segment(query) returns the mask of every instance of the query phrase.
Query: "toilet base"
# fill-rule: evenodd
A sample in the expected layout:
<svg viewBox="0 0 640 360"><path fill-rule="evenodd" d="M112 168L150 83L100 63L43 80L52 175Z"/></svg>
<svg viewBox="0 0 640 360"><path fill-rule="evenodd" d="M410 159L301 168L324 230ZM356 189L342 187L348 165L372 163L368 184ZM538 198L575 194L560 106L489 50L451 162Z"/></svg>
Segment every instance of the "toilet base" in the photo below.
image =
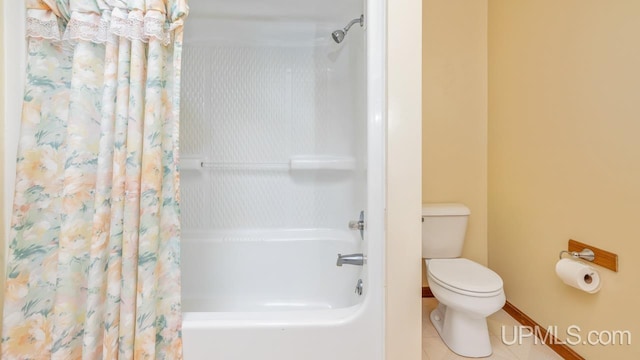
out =
<svg viewBox="0 0 640 360"><path fill-rule="evenodd" d="M432 323L445 344L455 353L462 356L478 358L491 356L492 352L486 318L476 318L455 310L440 303L437 308L431 312L430 317Z"/></svg>

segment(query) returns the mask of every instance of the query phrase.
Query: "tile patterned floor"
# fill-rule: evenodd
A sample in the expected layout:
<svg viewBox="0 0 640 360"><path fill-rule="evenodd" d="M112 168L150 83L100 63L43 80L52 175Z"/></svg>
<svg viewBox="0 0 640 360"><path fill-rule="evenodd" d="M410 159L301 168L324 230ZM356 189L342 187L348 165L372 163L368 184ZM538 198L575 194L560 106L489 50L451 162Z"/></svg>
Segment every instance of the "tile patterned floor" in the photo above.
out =
<svg viewBox="0 0 640 360"><path fill-rule="evenodd" d="M501 337L502 326L505 326L505 338L510 342L513 338L514 326L519 326L520 324L503 310L501 310L488 318L488 323L493 350L493 354L486 359L523 360L563 360L553 350L530 337L524 338L521 345L506 345L502 342ZM423 323L423 346L422 360L439 360L462 359L469 359L455 354L447 348L438 335L429 318L430 312L437 306L438 302L433 298L427 298L422 300Z"/></svg>

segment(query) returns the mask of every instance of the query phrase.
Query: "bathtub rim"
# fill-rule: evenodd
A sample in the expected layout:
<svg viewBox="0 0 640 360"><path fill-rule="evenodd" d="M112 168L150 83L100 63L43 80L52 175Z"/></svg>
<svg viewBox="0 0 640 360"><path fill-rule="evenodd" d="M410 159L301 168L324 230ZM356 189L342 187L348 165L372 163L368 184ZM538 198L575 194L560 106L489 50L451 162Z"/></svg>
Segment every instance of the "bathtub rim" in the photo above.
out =
<svg viewBox="0 0 640 360"><path fill-rule="evenodd" d="M197 243L201 242L232 241L244 242L257 241L265 242L272 241L309 241L320 240L341 241L357 243L362 241L355 230L328 228L258 228L254 229L236 228L225 228L227 229L204 230L190 230L181 232L181 242Z"/></svg>
<svg viewBox="0 0 640 360"><path fill-rule="evenodd" d="M331 309L278 311L266 312L183 312L182 324L183 329L198 329L245 328L249 327L266 328L283 327L296 328L322 326L338 326L355 321L359 318L366 316L371 302L370 297L365 293L363 301L350 307Z"/></svg>

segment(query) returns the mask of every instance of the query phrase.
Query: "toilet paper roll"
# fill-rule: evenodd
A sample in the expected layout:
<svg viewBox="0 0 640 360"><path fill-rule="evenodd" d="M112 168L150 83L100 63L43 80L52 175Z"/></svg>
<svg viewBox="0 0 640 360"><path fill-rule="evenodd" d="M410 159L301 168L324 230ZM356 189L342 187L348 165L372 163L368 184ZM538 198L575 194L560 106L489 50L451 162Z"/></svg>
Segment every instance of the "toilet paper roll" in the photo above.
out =
<svg viewBox="0 0 640 360"><path fill-rule="evenodd" d="M592 267L581 262L566 258L565 258L558 261L556 265L556 273L561 280L566 284L573 287L589 293L595 293L600 290L601 284L598 271Z"/></svg>

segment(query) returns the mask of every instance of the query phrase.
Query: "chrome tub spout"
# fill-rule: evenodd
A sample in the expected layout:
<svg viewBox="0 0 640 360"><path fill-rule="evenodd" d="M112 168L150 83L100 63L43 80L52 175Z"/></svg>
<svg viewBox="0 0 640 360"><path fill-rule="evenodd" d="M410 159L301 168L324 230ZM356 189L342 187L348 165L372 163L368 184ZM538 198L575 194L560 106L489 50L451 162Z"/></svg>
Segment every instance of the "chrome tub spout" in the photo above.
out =
<svg viewBox="0 0 640 360"><path fill-rule="evenodd" d="M357 265L361 266L365 264L366 258L362 253L358 253L356 254L350 254L346 255L338 254L337 262L336 264L337 266L341 266L344 264L353 265Z"/></svg>

